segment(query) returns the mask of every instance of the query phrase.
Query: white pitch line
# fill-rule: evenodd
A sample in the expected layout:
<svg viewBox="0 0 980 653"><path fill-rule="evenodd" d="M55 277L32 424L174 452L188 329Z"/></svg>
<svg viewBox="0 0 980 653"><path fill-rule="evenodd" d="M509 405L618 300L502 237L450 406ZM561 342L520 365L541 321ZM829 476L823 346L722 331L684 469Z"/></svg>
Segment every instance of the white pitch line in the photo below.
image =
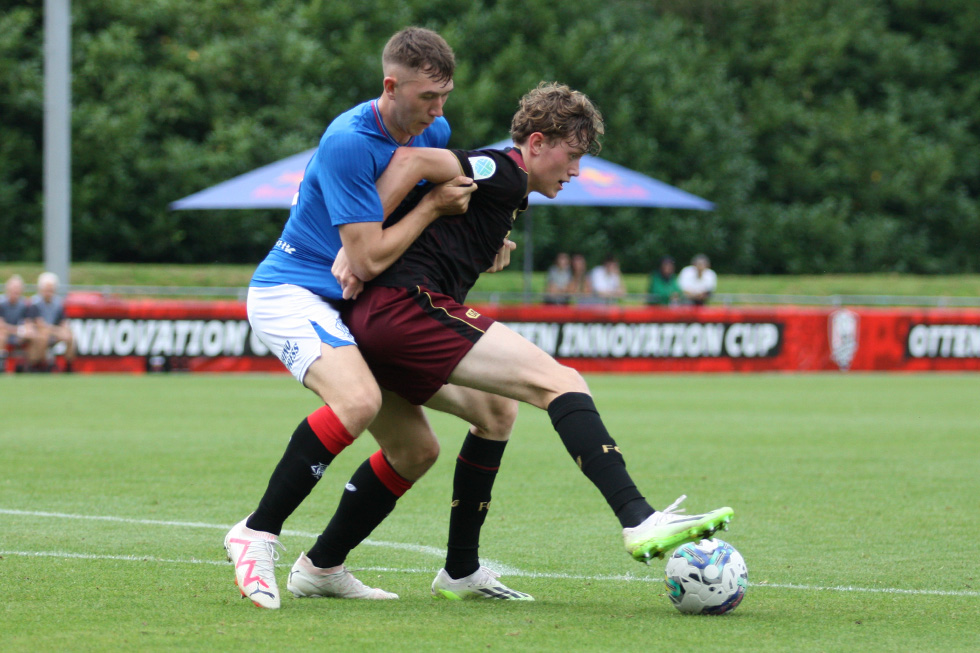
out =
<svg viewBox="0 0 980 653"><path fill-rule="evenodd" d="M797 590L893 594L980 597L980 591L970 590L937 590L890 588L868 588L848 586L825 586L750 582L750 587ZM220 561L196 559L166 559L149 556L131 556L88 554L68 552L32 552L0 550L0 556L49 557L69 559L110 560L136 562L154 562L168 564L190 564L229 565L229 561ZM61 513L0 509L0 514L127 523L227 530L231 526L206 523L136 519L107 516L95 516ZM508 576L565 580L636 582L664 582L659 574L651 576L630 574L620 575L580 575L557 573L528 572L484 559L486 563ZM405 550L444 557L446 551L430 546L365 540L364 544ZM398 573L432 573L432 569L377 567L358 567L357 570ZM284 534L305 537L316 537L319 535L300 531L284 530ZM280 567L291 566L283 562Z"/></svg>
<svg viewBox="0 0 980 653"><path fill-rule="evenodd" d="M227 566L232 564L226 560L221 561L194 559L169 559L147 556L89 554L55 551L12 551L0 550L0 556L47 557L67 559L108 560L130 562L151 562L169 564L197 564ZM980 597L980 591L964 590L925 590L890 588L866 588L847 586L817 586L793 584L764 583L749 583L752 588L764 589L769 588L808 591L821 591L924 595ZM578 575L559 573L519 572L507 575L520 577L565 580L640 582L649 582L662 583L663 579L659 576L613 575ZM402 568L369 566L352 568L351 571L365 571L389 573L433 573L431 568ZM288 567L290 563L279 563L277 567Z"/></svg>
<svg viewBox="0 0 980 653"><path fill-rule="evenodd" d="M102 521L143 525L194 528L202 528L227 531L233 525L226 525L196 522L172 521L139 519L109 516L87 515L38 511L30 511L0 508L0 514L20 516L81 520ZM442 558L446 557L446 550L430 546L396 542L389 542L366 539L361 543L364 545L402 550ZM503 574L508 575L516 575L523 572L519 569L488 558L483 558L483 562ZM283 535L316 539L320 534L288 529L283 529Z"/></svg>
<svg viewBox="0 0 980 653"><path fill-rule="evenodd" d="M195 564L218 565L226 566L232 563L227 560L222 561L193 559L168 559L151 556L116 555L94 554L87 554L58 551L36 551L32 552L20 551L6 551L0 550L0 556L45 557L68 559L99 560L106 560L136 562L153 562L169 564Z"/></svg>
<svg viewBox="0 0 980 653"><path fill-rule="evenodd" d="M139 519L110 516L101 516L6 509L0 509L0 514L23 516L83 520L103 521L144 525L192 528L203 528L228 531L233 525L226 525L196 522L172 521ZM446 555L446 551L431 546L366 540L362 544L405 550L442 557ZM284 529L281 534L292 536L312 538L318 537L320 533L311 533L300 531Z"/></svg>
<svg viewBox="0 0 980 653"><path fill-rule="evenodd" d="M954 596L980 597L980 591L970 590L935 590L888 588L867 588L848 586L813 586L793 584L780 584L779 583L752 583L751 587L764 588L769 587L781 589L789 589L815 591L826 591L895 594L918 595Z"/></svg>

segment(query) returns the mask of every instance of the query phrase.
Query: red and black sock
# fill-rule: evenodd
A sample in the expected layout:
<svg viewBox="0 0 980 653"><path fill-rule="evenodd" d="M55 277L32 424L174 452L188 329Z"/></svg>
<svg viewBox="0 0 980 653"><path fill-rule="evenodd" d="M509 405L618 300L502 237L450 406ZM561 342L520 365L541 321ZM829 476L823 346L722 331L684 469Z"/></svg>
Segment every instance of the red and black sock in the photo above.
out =
<svg viewBox="0 0 980 653"><path fill-rule="evenodd" d="M599 415L592 397L584 393L566 393L554 399L548 407L549 416L565 447L587 477L601 492L624 528L638 525L655 511L644 499L627 471L624 459L618 447L607 431Z"/></svg>
<svg viewBox="0 0 980 653"><path fill-rule="evenodd" d="M336 455L337 455L354 440L329 406L323 406L303 420L295 430L282 457L270 478L267 489L254 513L250 516L246 524L250 528L279 535L284 522L310 493Z"/></svg>
<svg viewBox="0 0 980 653"><path fill-rule="evenodd" d="M315 567L330 568L342 564L351 550L361 543L387 516L394 508L398 498L411 488L412 483L397 474L379 449L357 469L346 486L337 509L328 525L307 555Z"/></svg>
<svg viewBox="0 0 980 653"><path fill-rule="evenodd" d="M450 577L457 579L465 577L477 571L480 566L478 554L480 533L490 506L492 489L507 441L488 440L468 433L465 439L456 463L453 486L453 496L450 519L449 536L445 568Z"/></svg>

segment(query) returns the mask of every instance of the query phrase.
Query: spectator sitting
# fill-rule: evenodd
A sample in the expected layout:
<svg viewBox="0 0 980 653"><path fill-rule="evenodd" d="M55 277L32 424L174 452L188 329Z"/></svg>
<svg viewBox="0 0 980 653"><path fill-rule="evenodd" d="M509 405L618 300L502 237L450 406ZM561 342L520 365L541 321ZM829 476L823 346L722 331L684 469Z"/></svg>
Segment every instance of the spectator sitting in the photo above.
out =
<svg viewBox="0 0 980 653"><path fill-rule="evenodd" d="M28 319L30 305L23 296L24 284L22 277L15 274L6 281L4 286L5 294L0 297L0 372L5 370L8 352L23 349L29 354L36 338L33 321Z"/></svg>
<svg viewBox="0 0 980 653"><path fill-rule="evenodd" d="M66 371L70 371L75 354L74 338L66 317L63 300L56 295L59 279L54 272L44 272L39 276L37 284L38 294L33 297L28 313L28 319L33 320L36 336L32 350L29 354L29 364L36 369L46 369L50 366L47 358L49 349L64 342Z"/></svg>
<svg viewBox="0 0 980 653"><path fill-rule="evenodd" d="M555 261L549 269L547 275L546 295L544 301L549 304L568 304L571 300L570 294L573 290L572 284L573 278L571 264L571 258L567 252L559 252L556 256Z"/></svg>
<svg viewBox="0 0 980 653"><path fill-rule="evenodd" d="M703 254L698 254L693 257L691 264L683 268L678 277L678 283L685 301L688 303L700 306L705 304L716 289L717 279L716 273L710 269L710 262L707 256Z"/></svg>
<svg viewBox="0 0 980 653"><path fill-rule="evenodd" d="M594 295L606 301L613 302L624 296L625 292L618 262L615 256L609 254L600 266L596 266L590 273L590 279Z"/></svg>
<svg viewBox="0 0 980 653"><path fill-rule="evenodd" d="M572 279L569 287L569 291L573 296L586 297L592 295L592 287L588 272L587 262L583 254L574 254L571 259Z"/></svg>
<svg viewBox="0 0 980 653"><path fill-rule="evenodd" d="M675 271L675 260L669 256L663 256L660 261L658 269L651 273L649 280L647 303L651 305L676 305L680 302L681 291Z"/></svg>

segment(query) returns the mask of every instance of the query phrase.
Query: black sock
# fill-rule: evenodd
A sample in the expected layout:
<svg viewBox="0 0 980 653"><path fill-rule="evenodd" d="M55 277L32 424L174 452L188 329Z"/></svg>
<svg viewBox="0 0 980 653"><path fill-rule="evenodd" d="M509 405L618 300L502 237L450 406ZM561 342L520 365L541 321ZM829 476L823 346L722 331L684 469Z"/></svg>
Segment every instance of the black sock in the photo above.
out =
<svg viewBox="0 0 980 653"><path fill-rule="evenodd" d="M295 430L282 457L270 478L267 489L254 513L249 517L246 525L253 530L268 532L279 535L285 521L311 492L335 456L324 446L311 427L307 419L304 419Z"/></svg>
<svg viewBox="0 0 980 653"><path fill-rule="evenodd" d="M449 537L445 569L452 579L464 578L480 568L478 553L480 533L490 506L492 488L507 441L488 440L468 433L465 439L456 463L453 485L453 498L450 518Z"/></svg>
<svg viewBox="0 0 980 653"><path fill-rule="evenodd" d="M639 491L627 471L623 457L618 447L607 431L599 415L591 396L584 393L566 393L554 399L548 407L549 416L565 447L587 477L601 492L624 528L636 526L654 512Z"/></svg>
<svg viewBox="0 0 980 653"><path fill-rule="evenodd" d="M346 486L337 509L328 525L307 555L315 567L328 568L342 564L351 550L363 541L387 516L394 508L398 497L386 487L374 472L369 458L355 472Z"/></svg>

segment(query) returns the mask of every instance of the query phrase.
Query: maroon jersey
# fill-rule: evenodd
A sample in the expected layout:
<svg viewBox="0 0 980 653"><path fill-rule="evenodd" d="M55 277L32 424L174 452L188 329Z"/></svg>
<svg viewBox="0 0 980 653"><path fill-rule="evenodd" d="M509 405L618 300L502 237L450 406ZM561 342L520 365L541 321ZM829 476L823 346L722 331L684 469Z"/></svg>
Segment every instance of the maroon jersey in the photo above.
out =
<svg viewBox="0 0 980 653"><path fill-rule="evenodd" d="M517 214L527 208L527 176L519 150L510 148L506 150L450 150L459 160L465 175L474 179L479 188L471 195L467 212L457 216L443 216L428 226L399 259L370 283L384 287L411 288L421 286L449 296L461 304L481 273L490 267L505 238L510 232ZM389 218L386 224L396 221L406 214L432 186L428 185L405 201Z"/></svg>

